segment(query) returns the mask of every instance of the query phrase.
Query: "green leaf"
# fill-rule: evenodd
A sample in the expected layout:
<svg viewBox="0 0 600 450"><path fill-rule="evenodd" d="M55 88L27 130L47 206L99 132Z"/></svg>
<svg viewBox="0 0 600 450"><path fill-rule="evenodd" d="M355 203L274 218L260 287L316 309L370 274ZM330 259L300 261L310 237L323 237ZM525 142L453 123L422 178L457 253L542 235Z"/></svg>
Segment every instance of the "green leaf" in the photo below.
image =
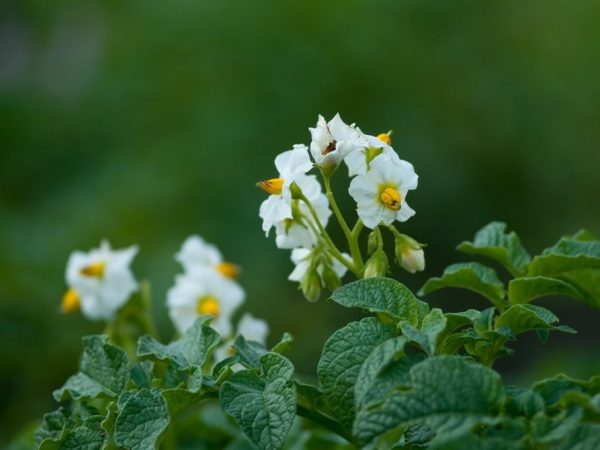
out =
<svg viewBox="0 0 600 450"><path fill-rule="evenodd" d="M296 416L296 395L295 386L292 380L294 368L291 362L284 357L276 353L269 352L260 357L261 370L253 369L239 371L231 376L222 386L219 397L221 405L224 411L233 416L244 432L259 448L268 450L281 448Z"/></svg>
<svg viewBox="0 0 600 450"><path fill-rule="evenodd" d="M596 375L588 380L580 380L571 378L563 374L557 376L539 381L533 385L532 389L541 396L548 407L555 405L566 395L571 392L578 392L585 393L591 396L596 395L600 393L600 375Z"/></svg>
<svg viewBox="0 0 600 450"><path fill-rule="evenodd" d="M400 325L403 335L410 341L417 343L429 356L433 356L436 352L439 338L446 328L447 320L443 313L439 308L434 308L423 320L420 329L415 328L409 323L405 321L401 322Z"/></svg>
<svg viewBox="0 0 600 450"><path fill-rule="evenodd" d="M387 340L374 348L361 366L355 382L355 406L357 410L365 404L380 401L387 397L390 391L408 383L410 379L408 374L410 367L423 359L423 354L406 355L404 350L407 340L404 336L399 336Z"/></svg>
<svg viewBox="0 0 600 450"><path fill-rule="evenodd" d="M218 333L209 326L210 320L206 317L199 317L191 328L187 330L180 339L167 345L161 344L153 338L147 335L140 338L138 344L137 356L141 358L150 358L159 361L169 361L176 365L179 369L184 369L196 366L201 366L206 362L209 355L213 348L217 346L220 340Z"/></svg>
<svg viewBox="0 0 600 450"><path fill-rule="evenodd" d="M44 415L41 426L35 431L34 436L37 447L41 445L43 441L59 441L67 428L72 428L75 424L74 419L70 416L70 411L62 407L55 411L51 412Z"/></svg>
<svg viewBox="0 0 600 450"><path fill-rule="evenodd" d="M393 328L382 323L374 317L369 317L357 322L353 322L338 330L326 341L317 368L318 376L334 416L345 426L350 429L354 419L354 387L361 366L375 347L394 336L395 332Z"/></svg>
<svg viewBox="0 0 600 450"><path fill-rule="evenodd" d="M547 249L540 255L535 257L531 263L529 269L529 276L551 276L575 270L586 269L600 269L600 241L588 241L571 238L562 238L554 246Z"/></svg>
<svg viewBox="0 0 600 450"><path fill-rule="evenodd" d="M497 318L495 323L497 330L504 326L509 328L515 336L529 330L552 330L561 331L569 333L576 333L570 327L564 326L554 326L558 322L558 318L553 313L546 309L538 306L530 305L522 305L520 304L511 306L499 316Z"/></svg>
<svg viewBox="0 0 600 450"><path fill-rule="evenodd" d="M156 448L158 439L166 429L170 422L166 401L157 389L142 389L127 396L126 400L121 406L115 421L114 439L116 444L129 450L147 450Z"/></svg>
<svg viewBox="0 0 600 450"><path fill-rule="evenodd" d="M391 393L387 398L376 404L369 404L359 410L354 423L354 433L359 442L364 445L369 443L380 435L396 428L418 424L426 426L437 435L433 440L449 439L471 429L476 424L494 421L505 395L500 376L492 370L457 356L437 356L425 360L409 368L409 384Z"/></svg>
<svg viewBox="0 0 600 450"><path fill-rule="evenodd" d="M464 242L458 245L457 249L462 252L468 254L488 258L497 262L506 268L512 275L517 276L524 274L531 259L515 232L505 233L506 224L499 222L492 222L484 227L476 233L473 242Z"/></svg>
<svg viewBox="0 0 600 450"><path fill-rule="evenodd" d="M260 368L261 366L260 357L267 352L262 344L254 341L248 341L240 334L235 340L232 346L235 350L235 354L241 364L248 368Z"/></svg>
<svg viewBox="0 0 600 450"><path fill-rule="evenodd" d="M443 288L453 287L467 289L483 295L496 305L502 305L504 296L504 287L502 283L499 279L494 269L478 263L472 262L470 263L459 263L448 266L440 278L433 278L427 281L420 291L421 295L426 295Z"/></svg>
<svg viewBox="0 0 600 450"><path fill-rule="evenodd" d="M584 300L584 294L582 293L571 284L565 281L555 278L539 276L535 277L527 277L515 278L509 282L508 295L509 302L513 304L519 304L528 303L538 298L553 295L559 295L570 296L579 299Z"/></svg>
<svg viewBox="0 0 600 450"><path fill-rule="evenodd" d="M346 307L356 307L365 309L372 312L385 314L397 321L406 320L413 325L418 325L420 321L429 311L428 305L415 297L407 287L395 280L387 278L369 278L350 283L334 291L331 298L337 303Z"/></svg>
<svg viewBox="0 0 600 450"><path fill-rule="evenodd" d="M80 372L70 377L62 387L54 392L54 397L58 402L69 398L76 399L91 399L100 397L109 398L114 398L122 391L128 381L130 368L128 358L124 350L120 348L107 343L107 336L85 336L83 340L84 351L80 365Z"/></svg>

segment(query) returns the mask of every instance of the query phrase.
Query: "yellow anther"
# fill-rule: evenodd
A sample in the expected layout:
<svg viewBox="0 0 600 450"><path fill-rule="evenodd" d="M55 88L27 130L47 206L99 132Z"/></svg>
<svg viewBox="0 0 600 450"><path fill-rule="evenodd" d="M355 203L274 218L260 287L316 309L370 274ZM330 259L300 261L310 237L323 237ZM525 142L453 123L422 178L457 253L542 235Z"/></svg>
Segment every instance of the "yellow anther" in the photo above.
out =
<svg viewBox="0 0 600 450"><path fill-rule="evenodd" d="M382 203L388 208L395 211L399 210L401 207L401 195L398 190L393 187L387 187L381 192L379 197Z"/></svg>
<svg viewBox="0 0 600 450"><path fill-rule="evenodd" d="M383 142L387 145L391 145L392 142L390 133L389 132L387 133L382 133L377 136L377 140L378 139Z"/></svg>
<svg viewBox="0 0 600 450"><path fill-rule="evenodd" d="M257 183L257 186L266 192L273 195L278 195L282 193L283 186L284 182L284 178L275 178L262 181Z"/></svg>
<svg viewBox="0 0 600 450"><path fill-rule="evenodd" d="M82 275L99 278L103 278L105 270L105 262L97 262L89 265L81 269L80 272Z"/></svg>
<svg viewBox="0 0 600 450"><path fill-rule="evenodd" d="M67 314L75 312L80 309L80 299L79 294L72 288L67 290L62 299L61 309L63 313Z"/></svg>
<svg viewBox="0 0 600 450"><path fill-rule="evenodd" d="M236 278L239 274L240 271L238 266L232 263L227 262L223 262L216 265L215 269L225 277L232 279Z"/></svg>
<svg viewBox="0 0 600 450"><path fill-rule="evenodd" d="M196 310L199 315L205 315L218 316L220 310L220 306L218 300L214 297L210 296L206 296L199 299L197 305Z"/></svg>

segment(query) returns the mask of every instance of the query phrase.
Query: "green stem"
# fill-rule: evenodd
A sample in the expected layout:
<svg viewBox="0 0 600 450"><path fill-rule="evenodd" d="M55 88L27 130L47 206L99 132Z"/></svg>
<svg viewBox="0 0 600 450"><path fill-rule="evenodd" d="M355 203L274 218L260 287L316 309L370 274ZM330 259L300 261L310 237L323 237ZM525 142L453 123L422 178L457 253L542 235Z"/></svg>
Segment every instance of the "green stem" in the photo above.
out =
<svg viewBox="0 0 600 450"><path fill-rule="evenodd" d="M356 268L355 266L346 259L335 245L319 219L315 209L309 200L302 194L300 198L307 206L317 226L319 233L321 237L324 241L330 253L358 277L360 272Z"/></svg>
<svg viewBox="0 0 600 450"><path fill-rule="evenodd" d="M297 406L297 414L315 423L345 439L350 443L355 444L352 435L343 427L339 423L317 411L309 409L299 404Z"/></svg>
<svg viewBox="0 0 600 450"><path fill-rule="evenodd" d="M335 216L347 240L354 265L358 272L361 272L364 265L357 238L360 231L355 235L354 232L356 228L351 231L347 224L338 206L333 194L330 181L332 175L327 175L322 172L326 194Z"/></svg>

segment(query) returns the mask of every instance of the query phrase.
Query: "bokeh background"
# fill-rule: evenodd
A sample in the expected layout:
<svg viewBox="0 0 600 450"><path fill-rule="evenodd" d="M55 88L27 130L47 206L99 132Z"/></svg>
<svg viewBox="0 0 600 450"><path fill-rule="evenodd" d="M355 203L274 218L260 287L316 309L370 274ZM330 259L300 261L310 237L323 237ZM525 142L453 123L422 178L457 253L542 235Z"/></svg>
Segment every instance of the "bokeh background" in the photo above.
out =
<svg viewBox="0 0 600 450"><path fill-rule="evenodd" d="M287 329L298 339L291 354L300 372L313 375L323 341L335 328L358 316L325 301L310 305L286 278L292 268L288 254L263 235L257 213L264 196L253 182L274 176L273 157L295 143L309 143L308 126L313 126L319 113L330 117L336 112L371 134L394 128L394 147L417 168L421 185L408 199L418 214L401 228L428 245L425 275L394 274L415 290L449 263L464 260L453 248L490 220L500 219L519 232L528 250L538 252L562 235L584 227L600 233L600 57L600 3L594 0L452 1L330 1L159 1L129 2L17 0L1 3L0 31L0 445L20 428L55 407L50 394L76 369L82 334L102 332L103 325L59 313L66 259L73 249L87 250L106 237L117 247L138 243L142 249L133 266L138 278L152 280L155 316L164 340L173 334L164 305L165 293L179 269L172 257L186 237L194 232L219 245L226 257L245 268L240 280L249 295L244 309L270 321L273 340ZM518 341L516 359L499 361L498 369L511 381L522 383L563 370L578 377L600 372L598 352L600 313L565 298L544 301L581 334L574 336L552 336L549 344L541 345L535 336ZM433 297L431 302L448 310L485 306L479 299L455 290ZM345 194L347 180L341 171L335 186L344 211L353 215L353 204Z"/></svg>

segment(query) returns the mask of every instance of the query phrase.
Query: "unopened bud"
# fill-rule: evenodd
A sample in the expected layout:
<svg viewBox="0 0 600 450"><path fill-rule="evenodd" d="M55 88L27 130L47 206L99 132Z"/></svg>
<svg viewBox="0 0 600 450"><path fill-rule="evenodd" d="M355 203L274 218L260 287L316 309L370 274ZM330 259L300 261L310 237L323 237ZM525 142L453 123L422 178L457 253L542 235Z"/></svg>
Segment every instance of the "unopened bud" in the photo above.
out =
<svg viewBox="0 0 600 450"><path fill-rule="evenodd" d="M395 254L397 262L402 268L410 273L413 273L424 270L425 264L424 252L421 245L418 242L406 235L399 235L396 237L395 248Z"/></svg>
<svg viewBox="0 0 600 450"><path fill-rule="evenodd" d="M387 256L383 250L379 248L375 252L370 258L367 262L364 271L363 278L368 278L385 276L388 271L389 264Z"/></svg>
<svg viewBox="0 0 600 450"><path fill-rule="evenodd" d="M321 293L321 281L316 269L310 269L303 278L300 284L300 287L306 299L311 302L315 302L319 300Z"/></svg>
<svg viewBox="0 0 600 450"><path fill-rule="evenodd" d="M325 262L323 266L322 278L326 288L331 291L337 289L341 284L340 278L333 268L330 262Z"/></svg>
<svg viewBox="0 0 600 450"><path fill-rule="evenodd" d="M292 198L293 199L302 199L304 196L301 189L297 184L298 183L294 182L290 185L290 190Z"/></svg>
<svg viewBox="0 0 600 450"><path fill-rule="evenodd" d="M377 230L372 231L368 236L368 255L372 255L376 250L379 246L379 243L378 234Z"/></svg>

